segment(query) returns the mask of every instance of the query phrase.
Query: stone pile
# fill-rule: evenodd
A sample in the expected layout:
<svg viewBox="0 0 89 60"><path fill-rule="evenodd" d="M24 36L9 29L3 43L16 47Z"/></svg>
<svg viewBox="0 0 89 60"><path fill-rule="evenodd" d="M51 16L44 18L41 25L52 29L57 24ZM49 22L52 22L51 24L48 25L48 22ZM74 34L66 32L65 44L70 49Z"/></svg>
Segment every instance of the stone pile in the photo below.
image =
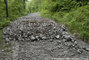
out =
<svg viewBox="0 0 89 60"><path fill-rule="evenodd" d="M3 31L4 37L6 41L14 41L12 40L19 41L34 41L43 40L56 39L57 38L58 39L59 37L59 40L62 35L62 31L63 31L66 29L60 25L56 24L54 21L50 21L49 19L49 21L47 20L37 21L33 19L32 20L28 20L16 21L9 26L3 29Z"/></svg>

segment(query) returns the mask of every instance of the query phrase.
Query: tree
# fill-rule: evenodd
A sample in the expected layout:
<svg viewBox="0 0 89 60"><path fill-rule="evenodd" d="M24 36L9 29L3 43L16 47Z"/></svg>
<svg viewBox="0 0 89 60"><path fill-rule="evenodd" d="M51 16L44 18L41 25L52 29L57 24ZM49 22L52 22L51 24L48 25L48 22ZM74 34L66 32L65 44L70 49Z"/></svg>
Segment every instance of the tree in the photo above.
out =
<svg viewBox="0 0 89 60"><path fill-rule="evenodd" d="M9 17L8 12L8 5L7 0L4 0L6 7L6 17Z"/></svg>

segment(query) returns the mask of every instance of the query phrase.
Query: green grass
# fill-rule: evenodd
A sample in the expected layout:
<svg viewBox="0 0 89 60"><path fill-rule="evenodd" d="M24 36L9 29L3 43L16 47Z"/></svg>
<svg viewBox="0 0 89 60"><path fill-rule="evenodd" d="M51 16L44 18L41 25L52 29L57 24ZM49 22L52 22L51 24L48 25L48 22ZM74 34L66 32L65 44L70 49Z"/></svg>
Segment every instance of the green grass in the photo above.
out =
<svg viewBox="0 0 89 60"><path fill-rule="evenodd" d="M3 47L3 41L2 34L2 30L0 30L0 49L4 48Z"/></svg>
<svg viewBox="0 0 89 60"><path fill-rule="evenodd" d="M2 35L2 30L0 30L0 49L7 48L11 47L11 43L5 44L4 45L5 42L3 40L3 35L2 37L3 33ZM9 52L11 50L6 49L5 52Z"/></svg>

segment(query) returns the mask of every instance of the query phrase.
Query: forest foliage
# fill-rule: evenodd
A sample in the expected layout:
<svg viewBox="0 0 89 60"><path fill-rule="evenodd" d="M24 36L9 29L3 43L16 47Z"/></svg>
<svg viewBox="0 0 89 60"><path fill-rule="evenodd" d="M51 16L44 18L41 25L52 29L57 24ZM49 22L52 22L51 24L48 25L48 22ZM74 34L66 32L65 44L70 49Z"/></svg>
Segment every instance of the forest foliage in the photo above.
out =
<svg viewBox="0 0 89 60"><path fill-rule="evenodd" d="M9 25L12 21L17 19L18 17L26 15L28 12L29 14L28 6L27 8L28 3L27 5L28 0L0 0L0 47L1 49L3 44L1 43L3 43L2 34L2 30L5 26ZM6 9L6 2L4 1L7 1L8 9L8 16L7 18Z"/></svg>
<svg viewBox="0 0 89 60"><path fill-rule="evenodd" d="M13 20L14 20L19 17L23 15L26 15L28 13L27 8L24 7L26 6L25 3L27 0L7 0L8 8L8 13L9 17L7 19L6 14L6 9L5 0L0 0L0 29L1 29L5 26L6 26Z"/></svg>
<svg viewBox="0 0 89 60"><path fill-rule="evenodd" d="M36 12L41 12L41 16L53 19L57 21L61 24L65 24L65 26L67 26L69 30L73 33L78 37L82 38L84 40L89 41L89 0L33 0L29 2L29 6L31 13Z"/></svg>

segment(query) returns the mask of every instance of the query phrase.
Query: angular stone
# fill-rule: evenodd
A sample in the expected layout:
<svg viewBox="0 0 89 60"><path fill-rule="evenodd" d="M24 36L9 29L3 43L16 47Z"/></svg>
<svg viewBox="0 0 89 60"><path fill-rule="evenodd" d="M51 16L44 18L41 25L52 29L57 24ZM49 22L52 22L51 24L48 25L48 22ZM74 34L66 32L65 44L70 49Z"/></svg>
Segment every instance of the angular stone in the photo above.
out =
<svg viewBox="0 0 89 60"><path fill-rule="evenodd" d="M89 48L83 47L84 50L89 51Z"/></svg>
<svg viewBox="0 0 89 60"><path fill-rule="evenodd" d="M42 40L46 40L47 39L44 35L42 38Z"/></svg>
<svg viewBox="0 0 89 60"><path fill-rule="evenodd" d="M3 49L0 51L3 52L5 50Z"/></svg>
<svg viewBox="0 0 89 60"><path fill-rule="evenodd" d="M36 39L40 38L38 37L40 36L36 36Z"/></svg>
<svg viewBox="0 0 89 60"><path fill-rule="evenodd" d="M71 41L73 42L77 41L73 39Z"/></svg>
<svg viewBox="0 0 89 60"><path fill-rule="evenodd" d="M67 41L71 41L71 37L65 38L67 39Z"/></svg>
<svg viewBox="0 0 89 60"><path fill-rule="evenodd" d="M31 40L35 40L36 39L32 34L31 39Z"/></svg>
<svg viewBox="0 0 89 60"><path fill-rule="evenodd" d="M86 48L86 51L89 51L89 48Z"/></svg>
<svg viewBox="0 0 89 60"><path fill-rule="evenodd" d="M76 46L78 44L76 40L74 43Z"/></svg>
<svg viewBox="0 0 89 60"><path fill-rule="evenodd" d="M56 37L57 39L60 38L60 35L57 35Z"/></svg>
<svg viewBox="0 0 89 60"><path fill-rule="evenodd" d="M77 51L80 55L83 51L81 49L78 49Z"/></svg>

